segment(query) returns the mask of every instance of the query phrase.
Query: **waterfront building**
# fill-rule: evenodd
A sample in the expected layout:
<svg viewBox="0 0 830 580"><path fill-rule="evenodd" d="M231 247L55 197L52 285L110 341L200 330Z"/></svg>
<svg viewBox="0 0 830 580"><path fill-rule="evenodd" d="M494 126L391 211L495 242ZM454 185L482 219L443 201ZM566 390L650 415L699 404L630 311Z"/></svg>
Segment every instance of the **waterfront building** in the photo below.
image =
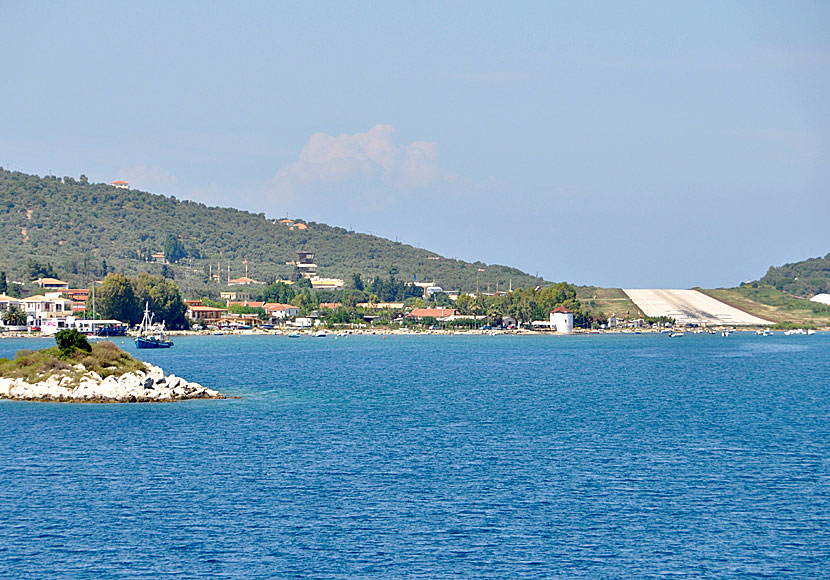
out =
<svg viewBox="0 0 830 580"><path fill-rule="evenodd" d="M564 333L572 333L574 328L574 317L573 312L562 306L560 306L550 312L550 322L552 327L555 327L557 332Z"/></svg>
<svg viewBox="0 0 830 580"><path fill-rule="evenodd" d="M415 308L407 315L418 320L429 317L435 318L436 320L443 321L456 314L456 309L446 308Z"/></svg>
<svg viewBox="0 0 830 580"><path fill-rule="evenodd" d="M265 303L263 307L273 319L284 319L293 317L298 315L300 311L299 307L288 304L276 303Z"/></svg>
<svg viewBox="0 0 830 580"><path fill-rule="evenodd" d="M192 320L198 320L200 319L209 322L215 322L220 320L223 314L227 312L227 309L196 305L189 305L185 316Z"/></svg>

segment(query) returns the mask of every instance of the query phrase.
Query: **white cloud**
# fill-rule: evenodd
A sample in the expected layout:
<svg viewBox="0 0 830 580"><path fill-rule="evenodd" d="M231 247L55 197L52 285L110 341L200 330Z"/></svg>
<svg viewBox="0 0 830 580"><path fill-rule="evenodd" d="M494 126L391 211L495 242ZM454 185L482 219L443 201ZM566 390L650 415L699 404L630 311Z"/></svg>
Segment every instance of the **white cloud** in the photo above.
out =
<svg viewBox="0 0 830 580"><path fill-rule="evenodd" d="M299 160L285 166L277 172L273 180L279 192L289 197L299 190L325 190L331 187L350 184L359 188L374 188L381 187L388 190L411 190L432 185L442 180L438 169L436 143L418 140L407 145L395 143L395 129L388 125L377 125L367 132L334 136L321 133L313 134L300 153Z"/></svg>
<svg viewBox="0 0 830 580"><path fill-rule="evenodd" d="M165 188L171 185L177 184L178 180L175 176L158 166L146 166L142 165L133 167L119 169L117 173L117 179L128 181L131 188L160 192L165 193Z"/></svg>

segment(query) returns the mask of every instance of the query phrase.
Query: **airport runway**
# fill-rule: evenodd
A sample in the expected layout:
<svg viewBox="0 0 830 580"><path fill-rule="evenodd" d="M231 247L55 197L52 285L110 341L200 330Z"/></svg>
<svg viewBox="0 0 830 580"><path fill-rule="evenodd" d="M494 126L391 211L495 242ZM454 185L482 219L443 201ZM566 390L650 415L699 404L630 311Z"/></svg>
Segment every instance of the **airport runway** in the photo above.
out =
<svg viewBox="0 0 830 580"><path fill-rule="evenodd" d="M624 291L645 315L653 317L666 316L674 318L677 323L684 324L703 324L711 326L727 325L725 326L769 325L773 323L741 311L695 290L661 289L624 289Z"/></svg>

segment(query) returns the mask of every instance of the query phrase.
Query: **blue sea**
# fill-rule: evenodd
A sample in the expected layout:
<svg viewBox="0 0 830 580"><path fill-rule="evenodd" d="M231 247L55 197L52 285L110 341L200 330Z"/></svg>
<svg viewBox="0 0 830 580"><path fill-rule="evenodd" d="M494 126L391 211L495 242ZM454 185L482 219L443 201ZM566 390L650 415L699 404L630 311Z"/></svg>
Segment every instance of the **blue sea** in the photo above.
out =
<svg viewBox="0 0 830 580"><path fill-rule="evenodd" d="M830 333L791 337L778 333L773 337L690 335L671 340L664 335L538 336L362 336L292 339L276 336L177 337L174 349L139 353L170 372L241 398L164 404L55 404L0 401L0 577L9 578L817 578L830 576ZM52 344L50 340L0 340L0 356ZM136 354L128 339L122 347Z"/></svg>

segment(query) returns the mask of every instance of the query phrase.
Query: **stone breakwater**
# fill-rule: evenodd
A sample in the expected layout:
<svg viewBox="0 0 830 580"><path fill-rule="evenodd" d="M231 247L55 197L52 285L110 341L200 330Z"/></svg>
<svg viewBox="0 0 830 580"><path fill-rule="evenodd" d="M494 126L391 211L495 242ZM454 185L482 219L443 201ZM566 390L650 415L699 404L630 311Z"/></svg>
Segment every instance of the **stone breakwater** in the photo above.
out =
<svg viewBox="0 0 830 580"><path fill-rule="evenodd" d="M225 395L194 382L189 382L174 375L166 375L161 368L145 363L146 369L127 373L118 377L110 376L103 378L95 372L87 372L82 376L78 385L74 385L69 377L53 376L44 381L31 384L22 379L0 378L0 399L53 402L88 402L109 403L148 402L168 402L191 399L226 399Z"/></svg>

